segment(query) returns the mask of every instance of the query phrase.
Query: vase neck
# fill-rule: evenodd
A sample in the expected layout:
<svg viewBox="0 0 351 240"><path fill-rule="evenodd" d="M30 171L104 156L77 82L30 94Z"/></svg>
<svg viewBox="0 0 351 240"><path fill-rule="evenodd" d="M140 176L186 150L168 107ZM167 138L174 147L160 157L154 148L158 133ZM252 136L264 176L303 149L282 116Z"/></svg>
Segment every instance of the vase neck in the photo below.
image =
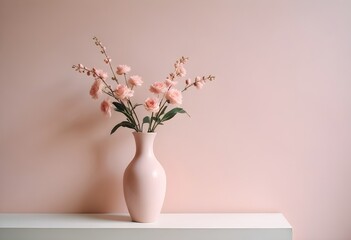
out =
<svg viewBox="0 0 351 240"><path fill-rule="evenodd" d="M136 148L136 152L135 154L136 156L141 155L149 155L154 156L153 147L154 141L156 134L157 133L147 133L137 132L133 132L133 135L135 140Z"/></svg>

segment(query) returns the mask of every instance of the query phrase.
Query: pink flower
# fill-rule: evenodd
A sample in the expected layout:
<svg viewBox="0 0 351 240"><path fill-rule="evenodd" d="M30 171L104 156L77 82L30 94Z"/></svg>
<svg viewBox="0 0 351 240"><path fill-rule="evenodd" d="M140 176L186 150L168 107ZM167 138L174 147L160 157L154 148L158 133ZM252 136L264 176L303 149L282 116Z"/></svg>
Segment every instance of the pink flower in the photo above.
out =
<svg viewBox="0 0 351 240"><path fill-rule="evenodd" d="M176 66L176 75L182 77L184 77L186 74L186 70L183 65L184 64L180 64Z"/></svg>
<svg viewBox="0 0 351 240"><path fill-rule="evenodd" d="M123 85L119 84L118 86L117 84L116 90L114 92L115 96L120 100L123 100L128 99L133 96L134 92L134 91L130 89L125 85Z"/></svg>
<svg viewBox="0 0 351 240"><path fill-rule="evenodd" d="M159 111L159 102L157 98L147 98L144 103L145 109L148 111L154 112L155 113Z"/></svg>
<svg viewBox="0 0 351 240"><path fill-rule="evenodd" d="M166 88L166 84L163 82L156 82L151 85L149 90L153 93L158 94L165 92Z"/></svg>
<svg viewBox="0 0 351 240"><path fill-rule="evenodd" d="M106 80L108 78L108 74L103 71L104 70L96 69L94 68L93 70L96 77L101 78L99 79Z"/></svg>
<svg viewBox="0 0 351 240"><path fill-rule="evenodd" d="M108 98L106 99L101 103L100 108L101 110L106 116L111 117L111 102Z"/></svg>
<svg viewBox="0 0 351 240"><path fill-rule="evenodd" d="M197 76L195 79L195 81L194 85L197 89L201 89L204 85L205 82L204 81L201 77Z"/></svg>
<svg viewBox="0 0 351 240"><path fill-rule="evenodd" d="M132 76L128 79L128 83L133 86L140 86L144 83L143 82L141 77L137 75L134 75Z"/></svg>
<svg viewBox="0 0 351 240"><path fill-rule="evenodd" d="M170 104L178 104L178 105L182 104L182 95L180 91L176 89L170 89L166 94L165 96L167 100Z"/></svg>
<svg viewBox="0 0 351 240"><path fill-rule="evenodd" d="M126 73L130 72L131 69L132 68L126 65L119 65L118 64L116 73L119 75L128 74Z"/></svg>
<svg viewBox="0 0 351 240"><path fill-rule="evenodd" d="M91 87L90 91L90 95L91 95L93 99L98 99L98 97L102 90L102 83L100 79L96 79Z"/></svg>
<svg viewBox="0 0 351 240"><path fill-rule="evenodd" d="M176 81L170 80L172 79L167 78L165 82L165 83L167 87L171 87L172 85L172 87L176 85L178 82Z"/></svg>

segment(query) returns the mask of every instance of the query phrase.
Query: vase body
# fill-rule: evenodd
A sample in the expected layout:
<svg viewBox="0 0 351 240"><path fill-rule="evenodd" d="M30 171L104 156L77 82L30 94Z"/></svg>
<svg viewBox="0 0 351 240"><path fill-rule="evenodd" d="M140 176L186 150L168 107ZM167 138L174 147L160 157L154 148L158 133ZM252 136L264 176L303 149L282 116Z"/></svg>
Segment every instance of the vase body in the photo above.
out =
<svg viewBox="0 0 351 240"><path fill-rule="evenodd" d="M159 216L164 202L166 188L166 175L164 169L158 161L154 154L153 145L156 133L151 133L133 132L136 148L135 156L125 170L123 178L123 187L125 199L129 213L133 221L140 222L156 222Z"/></svg>

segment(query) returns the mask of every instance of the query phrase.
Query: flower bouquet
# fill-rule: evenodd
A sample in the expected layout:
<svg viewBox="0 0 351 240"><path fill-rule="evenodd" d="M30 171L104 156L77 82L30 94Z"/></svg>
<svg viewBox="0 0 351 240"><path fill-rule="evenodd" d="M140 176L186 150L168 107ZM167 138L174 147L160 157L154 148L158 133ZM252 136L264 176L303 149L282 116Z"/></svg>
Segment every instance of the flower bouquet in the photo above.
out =
<svg viewBox="0 0 351 240"><path fill-rule="evenodd" d="M178 113L187 113L183 108L179 107L182 103L182 93L192 87L201 89L207 81L211 81L215 79L213 75L203 76L198 76L193 79L188 78L184 80L184 86L180 90L176 87L178 83L178 79L186 76L186 70L184 66L189 59L183 56L174 63L174 71L167 76L164 81L155 82L149 86L149 90L152 95L145 99L144 103L134 103L132 100L135 90L144 84L142 78L138 75L128 75L132 67L125 65L119 65L114 69L111 63L111 59L107 53L106 48L98 38L94 36L93 40L104 57L104 63L107 64L112 74L110 78L108 74L104 71L93 67L89 68L80 64L74 65L71 67L80 73L84 73L88 76L93 78L93 83L90 90L90 94L93 99L98 99L101 94L105 94L106 98L101 103L101 109L104 114L111 117L112 112L112 108L123 115L127 118L113 127L111 131L111 134L121 127L133 129L137 132L154 132L158 126L171 119ZM137 113L136 108L143 106L150 114L141 119Z"/></svg>

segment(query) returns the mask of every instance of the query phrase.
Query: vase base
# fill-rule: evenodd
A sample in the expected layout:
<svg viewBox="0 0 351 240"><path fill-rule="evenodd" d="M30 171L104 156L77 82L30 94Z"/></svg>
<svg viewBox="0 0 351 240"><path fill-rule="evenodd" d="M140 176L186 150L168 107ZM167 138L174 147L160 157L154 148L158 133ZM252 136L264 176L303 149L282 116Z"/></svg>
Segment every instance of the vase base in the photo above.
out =
<svg viewBox="0 0 351 240"><path fill-rule="evenodd" d="M131 221L137 223L154 223L158 221L158 219L152 219L148 220L150 219L145 220L141 219L133 219L132 217Z"/></svg>

